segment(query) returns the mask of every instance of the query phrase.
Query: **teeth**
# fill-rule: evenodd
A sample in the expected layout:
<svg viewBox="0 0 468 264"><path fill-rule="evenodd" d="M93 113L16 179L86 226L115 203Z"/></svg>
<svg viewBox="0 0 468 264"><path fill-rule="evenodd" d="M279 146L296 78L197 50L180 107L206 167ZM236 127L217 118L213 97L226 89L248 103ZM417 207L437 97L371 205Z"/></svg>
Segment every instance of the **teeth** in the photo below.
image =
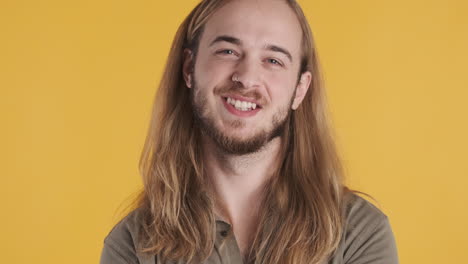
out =
<svg viewBox="0 0 468 264"><path fill-rule="evenodd" d="M243 101L236 100L229 97L227 99L227 103L231 104L232 105L237 109L243 111L248 111L256 109L257 105L254 103Z"/></svg>

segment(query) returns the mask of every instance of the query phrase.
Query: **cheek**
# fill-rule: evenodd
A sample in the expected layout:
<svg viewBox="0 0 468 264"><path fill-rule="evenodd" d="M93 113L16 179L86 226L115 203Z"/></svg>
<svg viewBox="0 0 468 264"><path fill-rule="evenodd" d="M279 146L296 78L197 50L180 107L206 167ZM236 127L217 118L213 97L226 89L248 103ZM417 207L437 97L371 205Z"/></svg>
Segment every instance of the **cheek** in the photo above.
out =
<svg viewBox="0 0 468 264"><path fill-rule="evenodd" d="M229 79L232 72L233 65L225 62L223 63L219 60L214 59L208 60L201 59L196 62L195 68L196 78L198 84L211 89L215 86L220 84Z"/></svg>
<svg viewBox="0 0 468 264"><path fill-rule="evenodd" d="M270 87L270 95L273 101L280 102L279 104L284 104L290 100L295 88L295 78L292 77L292 74L284 72L281 73L275 72L271 73L266 76L268 81L268 87Z"/></svg>

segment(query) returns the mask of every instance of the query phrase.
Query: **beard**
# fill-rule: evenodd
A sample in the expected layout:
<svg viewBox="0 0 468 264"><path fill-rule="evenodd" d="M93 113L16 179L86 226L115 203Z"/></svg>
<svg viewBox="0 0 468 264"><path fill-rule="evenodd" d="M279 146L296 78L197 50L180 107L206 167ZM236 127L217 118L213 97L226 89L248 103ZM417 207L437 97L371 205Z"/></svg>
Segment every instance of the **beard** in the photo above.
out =
<svg viewBox="0 0 468 264"><path fill-rule="evenodd" d="M242 139L230 136L223 132L216 126L215 121L207 107L207 97L202 94L195 80L196 79L192 79L192 89L190 89L190 99L196 126L198 126L202 133L210 138L221 151L227 154L242 155L258 152L272 140L283 135L290 116L292 112L291 107L295 92L294 92L289 104L277 110L272 119L272 126L268 129L264 129L258 132L251 137ZM242 94L242 89L235 86L225 86L214 89L214 95L218 95L223 92L230 92ZM233 120L229 125L233 128L239 128L246 125L243 120ZM260 95L255 92L250 94L243 94L248 97L248 96L260 99Z"/></svg>

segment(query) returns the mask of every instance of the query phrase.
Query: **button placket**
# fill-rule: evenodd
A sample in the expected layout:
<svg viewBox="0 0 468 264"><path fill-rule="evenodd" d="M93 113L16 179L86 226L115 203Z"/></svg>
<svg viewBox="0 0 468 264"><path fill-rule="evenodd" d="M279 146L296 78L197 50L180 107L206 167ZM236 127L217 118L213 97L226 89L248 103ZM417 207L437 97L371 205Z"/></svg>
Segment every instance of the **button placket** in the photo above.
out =
<svg viewBox="0 0 468 264"><path fill-rule="evenodd" d="M224 238L226 238L228 235L228 230L222 230L221 232L220 230L220 235Z"/></svg>

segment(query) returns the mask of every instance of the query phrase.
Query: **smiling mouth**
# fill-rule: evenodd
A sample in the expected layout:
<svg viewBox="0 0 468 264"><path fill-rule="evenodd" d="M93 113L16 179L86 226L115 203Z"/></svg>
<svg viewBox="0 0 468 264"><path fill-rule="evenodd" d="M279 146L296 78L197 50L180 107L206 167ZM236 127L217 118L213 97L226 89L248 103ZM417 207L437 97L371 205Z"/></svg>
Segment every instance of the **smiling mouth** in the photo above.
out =
<svg viewBox="0 0 468 264"><path fill-rule="evenodd" d="M227 103L233 106L236 110L243 111L251 111L257 109L262 108L261 106L251 102L239 100L229 97L223 97L223 100Z"/></svg>

